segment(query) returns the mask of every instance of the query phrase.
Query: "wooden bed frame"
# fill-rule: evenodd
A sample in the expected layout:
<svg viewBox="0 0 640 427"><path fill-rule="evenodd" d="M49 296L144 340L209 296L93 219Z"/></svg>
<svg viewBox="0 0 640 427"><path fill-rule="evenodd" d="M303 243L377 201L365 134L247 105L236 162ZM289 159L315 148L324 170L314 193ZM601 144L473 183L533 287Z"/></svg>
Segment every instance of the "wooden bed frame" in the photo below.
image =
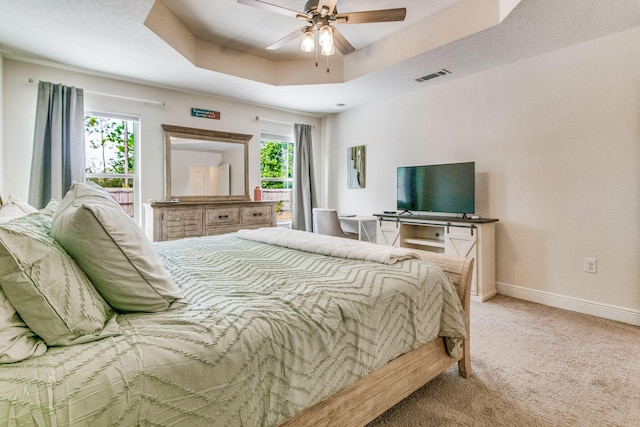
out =
<svg viewBox="0 0 640 427"><path fill-rule="evenodd" d="M324 426L331 427L346 426L363 426L370 422L456 363L461 376L467 378L471 376L470 352L470 339L464 340L462 353L458 359L451 358L446 351L443 337L439 337L405 354L400 356L361 379L331 396L304 410L283 423L281 427ZM467 334L469 338L470 298L470 290L474 260L423 251L417 251L425 262L436 265L448 275L455 287L466 314L467 322Z"/></svg>

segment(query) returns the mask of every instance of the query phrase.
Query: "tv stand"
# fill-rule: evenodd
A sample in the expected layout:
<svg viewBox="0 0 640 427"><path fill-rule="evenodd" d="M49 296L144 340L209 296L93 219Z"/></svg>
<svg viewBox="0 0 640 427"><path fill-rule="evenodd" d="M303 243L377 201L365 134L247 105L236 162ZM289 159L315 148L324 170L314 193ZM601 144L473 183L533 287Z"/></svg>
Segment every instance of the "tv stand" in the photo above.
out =
<svg viewBox="0 0 640 427"><path fill-rule="evenodd" d="M495 280L495 223L499 220L488 218L471 219L466 217L448 217L425 215L400 216L402 214L373 214L378 218L377 231L377 243L394 246L410 248L475 259L471 291L472 296L483 301L490 299L497 294Z"/></svg>

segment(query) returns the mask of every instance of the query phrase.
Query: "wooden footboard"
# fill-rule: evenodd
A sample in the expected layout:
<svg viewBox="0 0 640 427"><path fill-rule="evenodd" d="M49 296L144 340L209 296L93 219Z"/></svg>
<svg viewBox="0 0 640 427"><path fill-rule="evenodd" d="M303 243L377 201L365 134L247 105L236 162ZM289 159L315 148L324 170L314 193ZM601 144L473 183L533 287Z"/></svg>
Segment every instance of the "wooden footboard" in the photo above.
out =
<svg viewBox="0 0 640 427"><path fill-rule="evenodd" d="M462 376L467 377L471 375L469 339L464 342L462 355L457 360L447 354L443 338L437 338L420 346L416 349L402 355L363 378L311 407L306 409L281 425L286 427L301 426L329 426L333 427L344 426L363 426L373 420L457 362L459 371ZM457 291L467 316L467 333L469 337L470 294L473 260L417 250L424 261L439 266L449 277Z"/></svg>

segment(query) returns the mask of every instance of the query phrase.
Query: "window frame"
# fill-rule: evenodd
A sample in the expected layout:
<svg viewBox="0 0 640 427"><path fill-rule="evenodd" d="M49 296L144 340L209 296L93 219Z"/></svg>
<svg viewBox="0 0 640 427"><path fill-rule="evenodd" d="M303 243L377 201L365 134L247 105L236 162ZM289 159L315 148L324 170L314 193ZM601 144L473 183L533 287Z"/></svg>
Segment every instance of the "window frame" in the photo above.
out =
<svg viewBox="0 0 640 427"><path fill-rule="evenodd" d="M266 132L261 132L260 145L262 155L262 144L264 140L268 140L277 141L281 143L286 143L292 145L294 150L294 158L295 156L295 143L293 135L287 135L277 134ZM288 178L280 178L262 177L262 159L260 162L260 188L262 186L263 181L270 181L281 182L285 183L284 189L292 190L294 182L294 177Z"/></svg>
<svg viewBox="0 0 640 427"><path fill-rule="evenodd" d="M141 225L142 215L142 211L140 173L140 153L141 127L139 115L118 113L95 110L84 110L84 116L92 116L110 119L128 121L133 122L133 127L132 132L134 136L134 173L85 173L85 181L90 178L107 179L119 179L128 178L133 180L133 218L137 225ZM85 172L87 165L87 156L85 151L84 159L85 163Z"/></svg>

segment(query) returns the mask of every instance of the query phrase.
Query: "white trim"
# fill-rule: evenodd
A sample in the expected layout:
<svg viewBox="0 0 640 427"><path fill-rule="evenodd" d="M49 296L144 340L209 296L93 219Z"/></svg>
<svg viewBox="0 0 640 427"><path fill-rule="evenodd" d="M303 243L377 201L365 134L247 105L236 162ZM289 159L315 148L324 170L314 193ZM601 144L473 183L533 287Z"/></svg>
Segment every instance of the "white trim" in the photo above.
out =
<svg viewBox="0 0 640 427"><path fill-rule="evenodd" d="M640 311L622 307L590 301L558 294L526 288L508 284L496 282L497 289L499 294L555 307L626 323L633 325L640 326Z"/></svg>
<svg viewBox="0 0 640 427"><path fill-rule="evenodd" d="M291 143L295 143L293 134L288 135L284 135L271 132L263 132L265 131L261 132L261 141L266 139L267 140L273 140L283 142Z"/></svg>
<svg viewBox="0 0 640 427"><path fill-rule="evenodd" d="M260 121L273 123L286 125L293 126L294 124L295 123L285 121L270 119L259 116L256 116L255 119L256 121Z"/></svg>
<svg viewBox="0 0 640 427"><path fill-rule="evenodd" d="M256 116L255 119L257 121L273 123L286 125L293 126L295 125L295 123L286 121L276 120L263 117L259 116ZM315 126L313 125L309 125L313 128L315 128Z"/></svg>
<svg viewBox="0 0 640 427"><path fill-rule="evenodd" d="M140 122L140 114L129 114L114 112L105 111L97 110L85 110L84 112L85 116L89 115L111 119L116 119L125 121Z"/></svg>
<svg viewBox="0 0 640 427"><path fill-rule="evenodd" d="M137 179L137 176L134 174L127 174L121 173L123 174L115 173L87 173L85 174L86 178L92 178L115 179L122 179L126 178L133 179ZM135 162L135 157L134 159L134 164Z"/></svg>

